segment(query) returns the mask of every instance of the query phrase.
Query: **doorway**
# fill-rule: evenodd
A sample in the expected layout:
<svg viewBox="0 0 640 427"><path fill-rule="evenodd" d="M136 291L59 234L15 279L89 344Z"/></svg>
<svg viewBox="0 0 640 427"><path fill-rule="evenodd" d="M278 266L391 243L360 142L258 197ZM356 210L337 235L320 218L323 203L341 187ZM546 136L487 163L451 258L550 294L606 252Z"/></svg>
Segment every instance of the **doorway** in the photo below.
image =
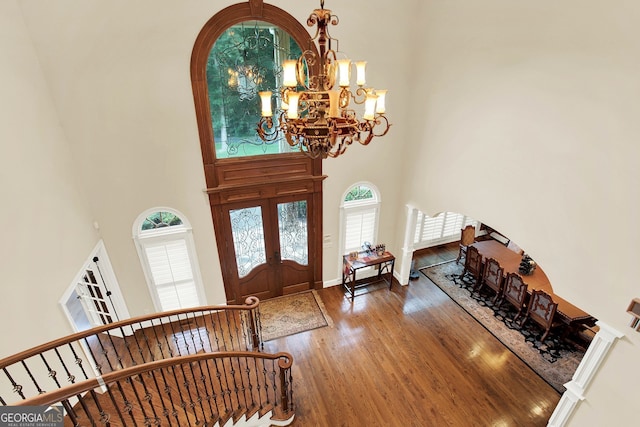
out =
<svg viewBox="0 0 640 427"><path fill-rule="evenodd" d="M115 277L103 242L101 240L97 245L59 301L74 331L77 332L116 322L130 317Z"/></svg>
<svg viewBox="0 0 640 427"><path fill-rule="evenodd" d="M231 288L237 302L242 302L249 296L255 296L262 300L282 295L314 289L314 269L310 259L311 247L310 242L313 238L314 220L310 213L313 206L312 197L308 195L297 195L227 204L223 206L221 215L225 246L225 258L227 262L227 275L226 285Z"/></svg>

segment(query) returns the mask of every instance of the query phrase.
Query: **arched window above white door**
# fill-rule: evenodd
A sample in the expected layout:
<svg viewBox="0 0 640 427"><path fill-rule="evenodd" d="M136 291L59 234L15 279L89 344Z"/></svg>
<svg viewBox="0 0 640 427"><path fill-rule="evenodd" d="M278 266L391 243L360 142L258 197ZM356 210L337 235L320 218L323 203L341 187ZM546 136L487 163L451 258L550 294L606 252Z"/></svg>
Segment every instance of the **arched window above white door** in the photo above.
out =
<svg viewBox="0 0 640 427"><path fill-rule="evenodd" d="M191 227L183 214L171 208L152 208L139 215L133 226L133 236L148 286L157 311L165 311L200 306L206 303Z"/></svg>

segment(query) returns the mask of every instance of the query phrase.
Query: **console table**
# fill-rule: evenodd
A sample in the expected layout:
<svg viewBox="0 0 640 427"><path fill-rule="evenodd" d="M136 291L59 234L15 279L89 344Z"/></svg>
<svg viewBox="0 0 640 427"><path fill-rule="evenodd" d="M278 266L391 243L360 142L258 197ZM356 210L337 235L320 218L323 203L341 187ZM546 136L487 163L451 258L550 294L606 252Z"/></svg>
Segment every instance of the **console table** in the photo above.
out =
<svg viewBox="0 0 640 427"><path fill-rule="evenodd" d="M349 255L343 255L342 286L349 292L352 302L355 296L355 289L363 287L378 282L385 281L391 289L393 281L393 274L395 261L395 257L390 253L385 251L381 256L374 252L366 251L358 252L357 258L353 258ZM356 278L357 271L364 268L378 266L378 271L376 276L358 280Z"/></svg>

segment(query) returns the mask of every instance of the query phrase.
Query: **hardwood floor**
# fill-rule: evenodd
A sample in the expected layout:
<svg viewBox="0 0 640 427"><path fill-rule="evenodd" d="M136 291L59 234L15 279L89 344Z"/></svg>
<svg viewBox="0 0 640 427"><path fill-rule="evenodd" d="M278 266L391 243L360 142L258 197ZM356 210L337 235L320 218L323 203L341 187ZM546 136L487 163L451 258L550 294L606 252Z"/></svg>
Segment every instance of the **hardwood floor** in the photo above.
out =
<svg viewBox="0 0 640 427"><path fill-rule="evenodd" d="M407 286L394 285L391 291L384 288L356 297L352 303L339 285L318 291L335 325L271 341L265 344L265 351L288 351L294 356L293 380L296 417L293 426L500 426L545 426L561 396L429 280L421 275ZM417 268L455 258L457 254L457 244L422 252L415 255Z"/></svg>

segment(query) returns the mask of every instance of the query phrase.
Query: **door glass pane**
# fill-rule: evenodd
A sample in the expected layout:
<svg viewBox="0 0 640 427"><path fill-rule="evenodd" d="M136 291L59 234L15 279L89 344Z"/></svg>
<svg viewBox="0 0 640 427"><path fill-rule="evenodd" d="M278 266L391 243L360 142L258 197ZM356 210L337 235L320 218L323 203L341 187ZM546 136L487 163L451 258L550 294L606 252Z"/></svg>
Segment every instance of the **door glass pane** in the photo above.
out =
<svg viewBox="0 0 640 427"><path fill-rule="evenodd" d="M264 234L262 218L262 210L260 206L233 210L229 210L238 274L239 277L244 277L254 268L259 265L266 263L266 256Z"/></svg>
<svg viewBox="0 0 640 427"><path fill-rule="evenodd" d="M282 260L286 259L294 261L302 265L308 265L308 244L307 221L307 201L297 201L295 202L278 204L278 222L281 256Z"/></svg>

